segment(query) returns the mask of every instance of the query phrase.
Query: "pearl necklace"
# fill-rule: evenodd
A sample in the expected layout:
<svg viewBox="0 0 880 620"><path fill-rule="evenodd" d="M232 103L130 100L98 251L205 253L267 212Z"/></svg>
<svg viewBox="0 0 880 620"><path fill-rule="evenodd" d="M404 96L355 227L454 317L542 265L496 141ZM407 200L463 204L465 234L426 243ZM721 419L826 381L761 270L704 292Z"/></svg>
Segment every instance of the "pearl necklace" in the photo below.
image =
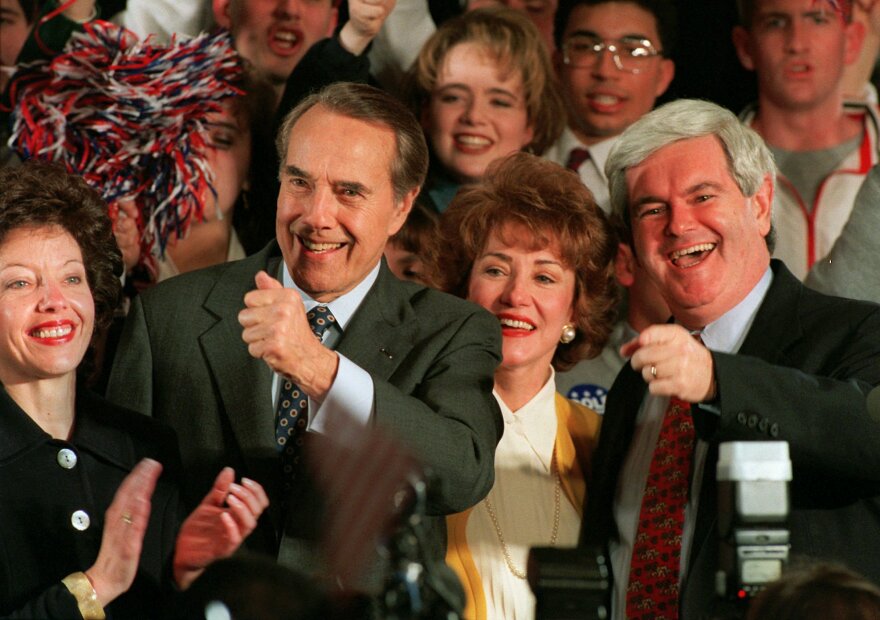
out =
<svg viewBox="0 0 880 620"><path fill-rule="evenodd" d="M496 514L488 495L483 501L486 507L489 516L493 524L497 537L501 546L502 554L508 569L514 577L523 580L527 579L527 574L525 570L521 569L515 565L512 559ZM554 547L557 541L560 518L561 498L561 479L556 464L556 456L554 447L550 465L551 474L554 478L554 520L549 545Z"/></svg>

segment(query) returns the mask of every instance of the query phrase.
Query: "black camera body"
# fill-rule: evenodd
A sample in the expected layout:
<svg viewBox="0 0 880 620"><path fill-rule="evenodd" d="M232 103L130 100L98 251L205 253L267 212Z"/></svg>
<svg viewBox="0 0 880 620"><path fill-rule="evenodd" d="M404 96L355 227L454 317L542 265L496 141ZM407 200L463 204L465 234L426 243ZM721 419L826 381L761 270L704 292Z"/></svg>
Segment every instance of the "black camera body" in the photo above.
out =
<svg viewBox="0 0 880 620"><path fill-rule="evenodd" d="M603 620L609 617L610 575L606 557L602 549L598 547L583 547L564 549L553 547L532 547L529 553L527 571L529 583L536 598L536 620Z"/></svg>

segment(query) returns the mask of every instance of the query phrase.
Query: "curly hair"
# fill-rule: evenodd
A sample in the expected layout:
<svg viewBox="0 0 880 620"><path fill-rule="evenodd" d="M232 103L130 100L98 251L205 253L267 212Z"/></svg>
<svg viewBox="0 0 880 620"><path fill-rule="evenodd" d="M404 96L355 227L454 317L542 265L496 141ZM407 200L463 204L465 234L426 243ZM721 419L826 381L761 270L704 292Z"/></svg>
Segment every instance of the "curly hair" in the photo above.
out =
<svg viewBox="0 0 880 620"><path fill-rule="evenodd" d="M123 272L122 257L114 236L106 204L97 192L90 188L82 178L68 173L60 164L28 160L20 166L0 169L0 245L11 231L22 228L60 227L76 241L82 253L87 280L95 305L95 333L108 327L120 302L121 288L120 277Z"/></svg>
<svg viewBox="0 0 880 620"><path fill-rule="evenodd" d="M521 77L528 121L534 130L533 139L524 149L540 154L552 145L564 129L566 114L562 98L556 83L553 67L540 34L535 26L522 12L502 7L488 7L474 10L444 22L422 48L415 62L406 75L403 90L411 109L418 118L428 105L447 55L452 48L461 43L474 43L485 49L498 64L511 72L516 71Z"/></svg>
<svg viewBox="0 0 880 620"><path fill-rule="evenodd" d="M481 183L463 187L441 219L440 250L435 270L442 289L462 297L466 297L473 265L484 249L491 233L511 224L524 227L531 233L534 249L543 248L558 240L563 264L575 272L574 311L577 334L572 342L558 345L551 363L559 372L569 369L582 359L596 357L605 345L614 323L619 292L614 275L614 259L617 248L617 239L606 217L577 175L556 164L527 153L516 153L492 163Z"/></svg>

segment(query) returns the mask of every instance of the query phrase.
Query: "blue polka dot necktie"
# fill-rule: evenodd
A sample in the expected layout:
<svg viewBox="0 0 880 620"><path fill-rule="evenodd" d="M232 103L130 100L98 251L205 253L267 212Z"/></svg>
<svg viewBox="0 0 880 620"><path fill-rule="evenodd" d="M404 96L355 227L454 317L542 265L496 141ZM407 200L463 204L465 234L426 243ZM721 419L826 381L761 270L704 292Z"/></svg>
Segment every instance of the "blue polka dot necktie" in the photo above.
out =
<svg viewBox="0 0 880 620"><path fill-rule="evenodd" d="M282 468L285 485L289 487L294 479L297 467L302 456L302 446L308 422L308 396L291 380L283 379L278 402L276 422L276 446L281 455ZM328 327L337 320L326 306L317 306L307 313L307 318L315 336L320 340Z"/></svg>

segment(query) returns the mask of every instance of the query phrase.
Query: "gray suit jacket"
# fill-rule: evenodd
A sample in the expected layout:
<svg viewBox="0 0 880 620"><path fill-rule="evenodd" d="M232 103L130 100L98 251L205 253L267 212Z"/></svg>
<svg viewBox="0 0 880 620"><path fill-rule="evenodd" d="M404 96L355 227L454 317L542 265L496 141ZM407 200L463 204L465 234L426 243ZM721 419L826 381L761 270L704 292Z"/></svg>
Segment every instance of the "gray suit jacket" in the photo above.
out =
<svg viewBox="0 0 880 620"><path fill-rule="evenodd" d="M184 503L193 507L207 491L221 466L235 466L237 473L257 480L267 489L273 505L247 543L250 548L279 555L282 562L308 572L312 565L311 540L301 546L297 539L316 537L320 523L298 525L295 533L280 517L281 490L279 459L274 440L274 408L271 397L271 371L263 361L249 356L237 318L246 292L255 288L254 277L260 268L276 274L281 258L275 242L253 257L172 278L142 295L131 307L109 381L108 399L168 422L178 433L186 477ZM473 304L415 284L398 281L383 264L378 278L339 341L336 350L370 373L374 384L374 422L402 442L435 476L428 498L430 552L440 560L445 552L445 529L442 516L469 508L486 495L494 480L494 449L503 431L500 414L492 392L494 370L500 360L500 329L496 319ZM314 521L317 510L310 499L298 496L293 504Z"/></svg>

